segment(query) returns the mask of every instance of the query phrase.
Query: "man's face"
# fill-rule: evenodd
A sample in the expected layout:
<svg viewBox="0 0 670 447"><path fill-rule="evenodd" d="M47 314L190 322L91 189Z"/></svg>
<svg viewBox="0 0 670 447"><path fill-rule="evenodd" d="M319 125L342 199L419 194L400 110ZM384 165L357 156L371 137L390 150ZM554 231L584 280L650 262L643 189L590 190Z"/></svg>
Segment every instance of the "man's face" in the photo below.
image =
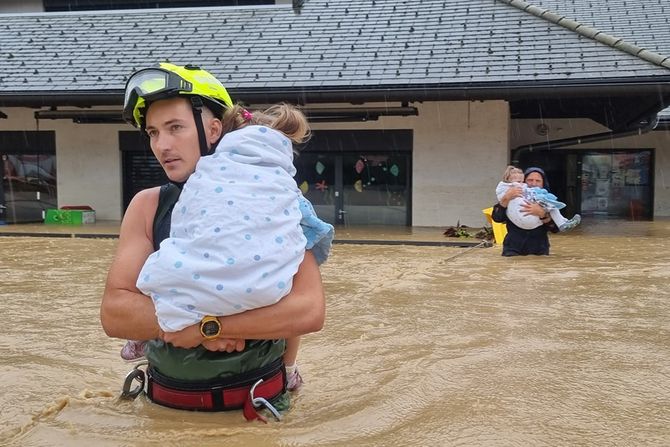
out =
<svg viewBox="0 0 670 447"><path fill-rule="evenodd" d="M537 187L541 188L544 186L543 183L543 178L541 174L537 172L530 172L526 177L525 181L528 186L533 187Z"/></svg>
<svg viewBox="0 0 670 447"><path fill-rule="evenodd" d="M161 165L169 179L176 182L184 182L194 170L200 156L198 135L190 102L183 98L172 98L153 102L146 113L146 131L150 139L150 145L153 153Z"/></svg>

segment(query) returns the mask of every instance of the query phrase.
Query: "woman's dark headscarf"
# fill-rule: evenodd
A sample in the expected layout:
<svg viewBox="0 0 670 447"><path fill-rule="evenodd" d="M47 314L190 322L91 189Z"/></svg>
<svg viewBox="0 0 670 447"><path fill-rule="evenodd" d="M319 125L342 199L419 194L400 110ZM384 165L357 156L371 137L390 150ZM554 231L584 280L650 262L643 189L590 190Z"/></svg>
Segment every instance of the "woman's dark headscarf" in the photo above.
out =
<svg viewBox="0 0 670 447"><path fill-rule="evenodd" d="M524 180L525 180L527 176L531 173L535 172L540 174L543 179L543 188L549 191L549 186L546 174L545 174L544 170L538 167L528 167L524 172Z"/></svg>

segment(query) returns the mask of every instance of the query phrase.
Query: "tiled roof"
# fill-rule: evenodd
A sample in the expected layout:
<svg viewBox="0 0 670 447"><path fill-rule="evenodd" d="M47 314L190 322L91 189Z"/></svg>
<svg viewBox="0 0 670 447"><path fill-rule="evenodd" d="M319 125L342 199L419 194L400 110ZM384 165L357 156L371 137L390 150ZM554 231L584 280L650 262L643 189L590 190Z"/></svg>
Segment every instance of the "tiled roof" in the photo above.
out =
<svg viewBox="0 0 670 447"><path fill-rule="evenodd" d="M538 17L542 17L550 22L561 26L580 35L597 41L665 68L670 68L670 57L648 48L642 47L631 42L631 40L616 36L604 31L603 27L594 27L581 20L575 20L569 16L562 13L558 12L529 3L523 0L500 0ZM603 14L598 17L599 21L607 22L608 14ZM649 23L646 21L636 21L637 24L642 23ZM660 9L664 11L665 7L661 6L659 2ZM629 27L634 21L629 19ZM582 10L581 13L584 14L587 12ZM670 33L666 33L670 38ZM641 30L636 29L637 33ZM667 17L665 21L667 26ZM648 28L651 29L651 23Z"/></svg>
<svg viewBox="0 0 670 447"><path fill-rule="evenodd" d="M646 0L642 1L622 0L608 0L604 1L588 0L526 0L536 6L551 10L586 25L623 39L628 43L670 57L670 3L666 0Z"/></svg>
<svg viewBox="0 0 670 447"><path fill-rule="evenodd" d="M669 70L584 36L498 0L307 0L298 13L289 6L132 10L88 13L55 13L0 15L0 95L103 92L120 93L130 71L164 61L198 64L214 73L233 91L272 89L383 89L401 85L428 90L441 87L545 82L562 83L616 79L635 79L670 75ZM649 36L647 23L625 23L628 7L624 0L608 0L605 7L587 0L532 0L545 8L571 5L580 20L593 19L589 26L601 26L642 46L659 41L654 51L670 53L670 31L659 22ZM661 13L662 6L657 6L653 24ZM606 13L618 19L604 20ZM642 3L635 3L638 15Z"/></svg>

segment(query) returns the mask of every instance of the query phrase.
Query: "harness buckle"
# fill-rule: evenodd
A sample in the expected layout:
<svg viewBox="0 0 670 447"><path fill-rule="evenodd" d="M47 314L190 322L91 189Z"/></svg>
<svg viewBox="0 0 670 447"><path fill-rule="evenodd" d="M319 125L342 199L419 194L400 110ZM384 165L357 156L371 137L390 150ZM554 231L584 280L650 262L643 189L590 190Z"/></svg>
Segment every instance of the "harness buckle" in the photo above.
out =
<svg viewBox="0 0 670 447"><path fill-rule="evenodd" d="M124 381L121 394L120 399L130 400L134 400L138 396L144 391L146 378L145 372L141 369L138 368L143 365L148 364L148 362L143 362L136 365L127 375ZM140 383L135 388L131 389L132 384L136 380Z"/></svg>
<svg viewBox="0 0 670 447"><path fill-rule="evenodd" d="M249 398L254 408L257 409L264 407L270 411L277 421L281 421L281 416L278 410L266 399L262 397L255 397L254 394L256 387L262 383L264 379L259 379L251 388L249 392Z"/></svg>

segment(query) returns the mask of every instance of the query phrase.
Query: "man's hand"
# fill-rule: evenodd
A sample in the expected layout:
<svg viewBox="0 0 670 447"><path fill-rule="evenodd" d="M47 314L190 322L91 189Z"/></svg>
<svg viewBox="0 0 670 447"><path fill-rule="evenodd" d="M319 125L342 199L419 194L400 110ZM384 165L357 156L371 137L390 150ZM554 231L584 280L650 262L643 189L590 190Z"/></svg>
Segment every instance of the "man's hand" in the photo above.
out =
<svg viewBox="0 0 670 447"><path fill-rule="evenodd" d="M200 332L200 324L196 323L181 330L176 332L167 332L163 333L161 338L166 342L171 344L176 347L183 348L193 348L198 346L204 342L204 338Z"/></svg>
<svg viewBox="0 0 670 447"><path fill-rule="evenodd" d="M244 350L245 346L245 339L238 339L218 338L213 340L204 340L202 343L203 347L210 351L224 351L230 353L236 351L240 352Z"/></svg>
<svg viewBox="0 0 670 447"><path fill-rule="evenodd" d="M211 340L205 340L200 331L199 322L180 331L174 332L161 332L161 339L168 343L180 348L194 348L202 344L207 350L214 351L224 351L230 353L236 351L243 351L245 347L245 340L241 339L219 338Z"/></svg>

